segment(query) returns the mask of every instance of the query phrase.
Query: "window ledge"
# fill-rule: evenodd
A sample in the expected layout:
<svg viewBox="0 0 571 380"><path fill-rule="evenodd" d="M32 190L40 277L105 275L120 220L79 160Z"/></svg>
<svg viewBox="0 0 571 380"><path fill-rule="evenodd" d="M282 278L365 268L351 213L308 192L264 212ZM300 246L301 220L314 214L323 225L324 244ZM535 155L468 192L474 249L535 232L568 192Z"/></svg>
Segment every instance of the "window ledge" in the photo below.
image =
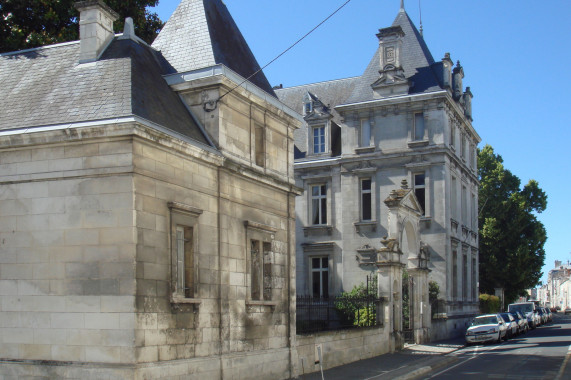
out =
<svg viewBox="0 0 571 380"><path fill-rule="evenodd" d="M247 300L246 302L246 306L269 306L274 307L278 305L278 302L276 301L263 301Z"/></svg>
<svg viewBox="0 0 571 380"><path fill-rule="evenodd" d="M318 233L316 234L323 233L327 233L327 235L332 235L332 226L330 225L312 225L314 226L303 227L305 237L306 237L311 233Z"/></svg>
<svg viewBox="0 0 571 380"><path fill-rule="evenodd" d="M426 146L429 144L429 140L417 140L415 141L409 141L408 143L408 147L413 148L417 147Z"/></svg>
<svg viewBox="0 0 571 380"><path fill-rule="evenodd" d="M171 303L176 304L197 304L197 305L201 304L202 300L201 299L193 298L187 298L180 296L172 296L171 301Z"/></svg>
<svg viewBox="0 0 571 380"><path fill-rule="evenodd" d="M375 151L375 146L370 146L366 147L359 147L355 148L355 153L358 154L371 153Z"/></svg>
<svg viewBox="0 0 571 380"><path fill-rule="evenodd" d="M374 231L376 231L377 222L375 220L371 220L369 221L365 221L355 222L354 225L357 231L360 232L361 229L364 228L370 228Z"/></svg>

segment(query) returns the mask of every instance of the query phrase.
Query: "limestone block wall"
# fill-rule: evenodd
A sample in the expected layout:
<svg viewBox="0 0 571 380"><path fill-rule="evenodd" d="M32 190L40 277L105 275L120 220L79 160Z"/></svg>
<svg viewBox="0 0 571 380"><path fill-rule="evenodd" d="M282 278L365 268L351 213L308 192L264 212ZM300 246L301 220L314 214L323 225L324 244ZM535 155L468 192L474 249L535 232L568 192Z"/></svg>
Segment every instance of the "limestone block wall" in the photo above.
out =
<svg viewBox="0 0 571 380"><path fill-rule="evenodd" d="M135 238L131 166L133 152L130 139L122 137L96 137L100 134L94 130L84 129L85 138L81 141L57 131L34 134L24 139L19 136L3 136L0 142L0 357L10 359L120 363L129 363L135 360L133 347L135 319Z"/></svg>
<svg viewBox="0 0 571 380"><path fill-rule="evenodd" d="M298 345L297 350L299 359L297 365L300 378L305 374L315 372L320 370L320 365L315 363L319 360L316 356L316 345L322 346L322 365L324 370L329 368L361 360L388 353L390 353L388 328L380 327L374 327L321 333L311 335L297 336Z"/></svg>

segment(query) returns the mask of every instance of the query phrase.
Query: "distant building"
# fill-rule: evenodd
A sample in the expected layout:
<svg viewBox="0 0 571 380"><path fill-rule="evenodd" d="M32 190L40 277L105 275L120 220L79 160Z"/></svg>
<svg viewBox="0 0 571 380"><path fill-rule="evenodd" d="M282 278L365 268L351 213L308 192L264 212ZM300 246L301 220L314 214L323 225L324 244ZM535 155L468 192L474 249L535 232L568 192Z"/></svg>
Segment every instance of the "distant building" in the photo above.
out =
<svg viewBox="0 0 571 380"><path fill-rule="evenodd" d="M431 329L432 338L441 338L462 333L471 317L478 312L478 225L477 221L478 187L476 149L480 139L472 124L471 90L463 87L464 70L458 61L455 66L448 53L439 61L435 61L422 36L412 22L402 5L392 26L378 30L379 47L362 76L280 89L276 91L279 98L304 116L305 123L295 134L295 182L305 192L296 199L296 232L297 292L318 297L337 295L363 282L367 274L376 271L377 256L383 237L395 238L399 248L410 260L403 265L415 270L415 260L424 251L429 257L430 279L439 285L441 301L436 311L440 319L426 322L421 327ZM418 225L399 218L395 231L390 231L389 208L386 203L393 191L400 188L403 179L413 191L421 217ZM418 299L417 313L429 314L427 302ZM390 296L401 293L401 289L392 286L380 290Z"/></svg>
<svg viewBox="0 0 571 380"><path fill-rule="evenodd" d="M243 84L243 80L260 68L221 0L183 0L151 47L134 35L132 22L127 21L124 34L113 35L112 24L117 16L102 0L79 1L81 40L0 55L0 260L0 378L97 378L274 379L295 377L295 286L294 203L296 191L293 173L293 131L303 122L300 116L279 102L262 72Z"/></svg>

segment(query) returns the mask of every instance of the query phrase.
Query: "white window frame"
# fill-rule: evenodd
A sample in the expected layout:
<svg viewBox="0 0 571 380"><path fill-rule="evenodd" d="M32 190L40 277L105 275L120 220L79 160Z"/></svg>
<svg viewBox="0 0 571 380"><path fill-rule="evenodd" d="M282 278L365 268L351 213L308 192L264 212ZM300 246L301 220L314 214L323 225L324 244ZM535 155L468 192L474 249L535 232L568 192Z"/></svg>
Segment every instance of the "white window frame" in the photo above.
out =
<svg viewBox="0 0 571 380"><path fill-rule="evenodd" d="M310 139L312 152L314 154L325 154L328 150L328 136L327 129L325 124L315 125L311 126L311 135ZM316 145L316 140L315 131L321 131L322 129L322 133L318 134L319 141ZM321 143L321 137L324 140ZM316 147L320 148L316 150Z"/></svg>
<svg viewBox="0 0 571 380"><path fill-rule="evenodd" d="M374 183L372 177L363 177L359 178L360 210L360 220L364 222L369 222L374 220L373 209L374 211L373 202L373 194ZM366 219L364 213L365 209L364 208L364 196L368 194L370 198L369 203L370 211L369 209L370 218ZM370 187L367 191L363 187L363 182L368 180L370 183Z"/></svg>
<svg viewBox="0 0 571 380"><path fill-rule="evenodd" d="M428 216L429 214L427 208L428 210L428 188L427 184L428 176L426 175L426 171L419 171L417 172L413 172L412 175L412 182L413 186L412 187L414 191L416 197L416 190L424 190L424 198L421 202L417 195L417 198L421 204L421 206L423 209L423 216ZM416 178L419 174L424 176L424 184L422 185L417 185L416 182Z"/></svg>
<svg viewBox="0 0 571 380"><path fill-rule="evenodd" d="M329 187L328 183L310 183L309 186L309 208L308 206L309 214L309 225L314 226L323 226L328 225L328 221L330 216L328 211L328 203ZM319 223L314 223L314 200L318 201L317 202ZM313 190L315 187L319 187L319 194L315 195L313 194ZM323 222L323 212L325 212L325 222ZM326 188L325 189L325 194L322 193L322 187Z"/></svg>
<svg viewBox="0 0 571 380"><path fill-rule="evenodd" d="M308 266L309 270L309 281L310 293L311 297L315 297L313 290L313 283L314 275L318 273L320 285L320 292L319 297L328 297L330 292L331 275L330 266L330 260L329 255L315 255L308 257L309 262ZM327 272L327 294L324 294L323 272ZM313 259L319 259L320 267L318 268L313 268ZM322 263L324 258L327 263L327 268L323 268Z"/></svg>

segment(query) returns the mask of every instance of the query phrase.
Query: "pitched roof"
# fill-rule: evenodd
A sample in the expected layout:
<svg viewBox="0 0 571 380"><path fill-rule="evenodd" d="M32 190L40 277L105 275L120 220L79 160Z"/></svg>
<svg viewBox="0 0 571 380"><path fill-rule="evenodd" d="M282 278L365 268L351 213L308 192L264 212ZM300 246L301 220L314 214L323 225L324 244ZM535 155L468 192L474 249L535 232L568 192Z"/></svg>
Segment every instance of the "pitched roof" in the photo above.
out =
<svg viewBox="0 0 571 380"><path fill-rule="evenodd" d="M4 100L0 112L0 130L25 128L136 116L146 119L163 127L182 134L207 145L207 140L180 98L168 85L161 75L171 70L163 57L145 44L128 39L122 40L115 38L100 59L93 63L79 65L80 44L76 42L0 55L0 98Z"/></svg>
<svg viewBox="0 0 571 380"><path fill-rule="evenodd" d="M413 86L410 90L410 94L437 91L441 88L431 65L434 64L434 60L423 38L404 9L401 8L394 21L392 26L400 26L405 34L401 52L401 61L405 77L413 82ZM354 91L345 103L355 103L374 99L371 85L379 78L380 64L380 49L377 50L365 71L356 85Z"/></svg>
<svg viewBox="0 0 571 380"><path fill-rule="evenodd" d="M221 0L182 0L153 43L153 48L161 51L163 55L171 64L176 72L184 72L212 66L218 64L223 64L245 78L255 73L260 67L249 47L226 7ZM265 75L261 71L249 80L260 88L273 96L275 94Z"/></svg>

